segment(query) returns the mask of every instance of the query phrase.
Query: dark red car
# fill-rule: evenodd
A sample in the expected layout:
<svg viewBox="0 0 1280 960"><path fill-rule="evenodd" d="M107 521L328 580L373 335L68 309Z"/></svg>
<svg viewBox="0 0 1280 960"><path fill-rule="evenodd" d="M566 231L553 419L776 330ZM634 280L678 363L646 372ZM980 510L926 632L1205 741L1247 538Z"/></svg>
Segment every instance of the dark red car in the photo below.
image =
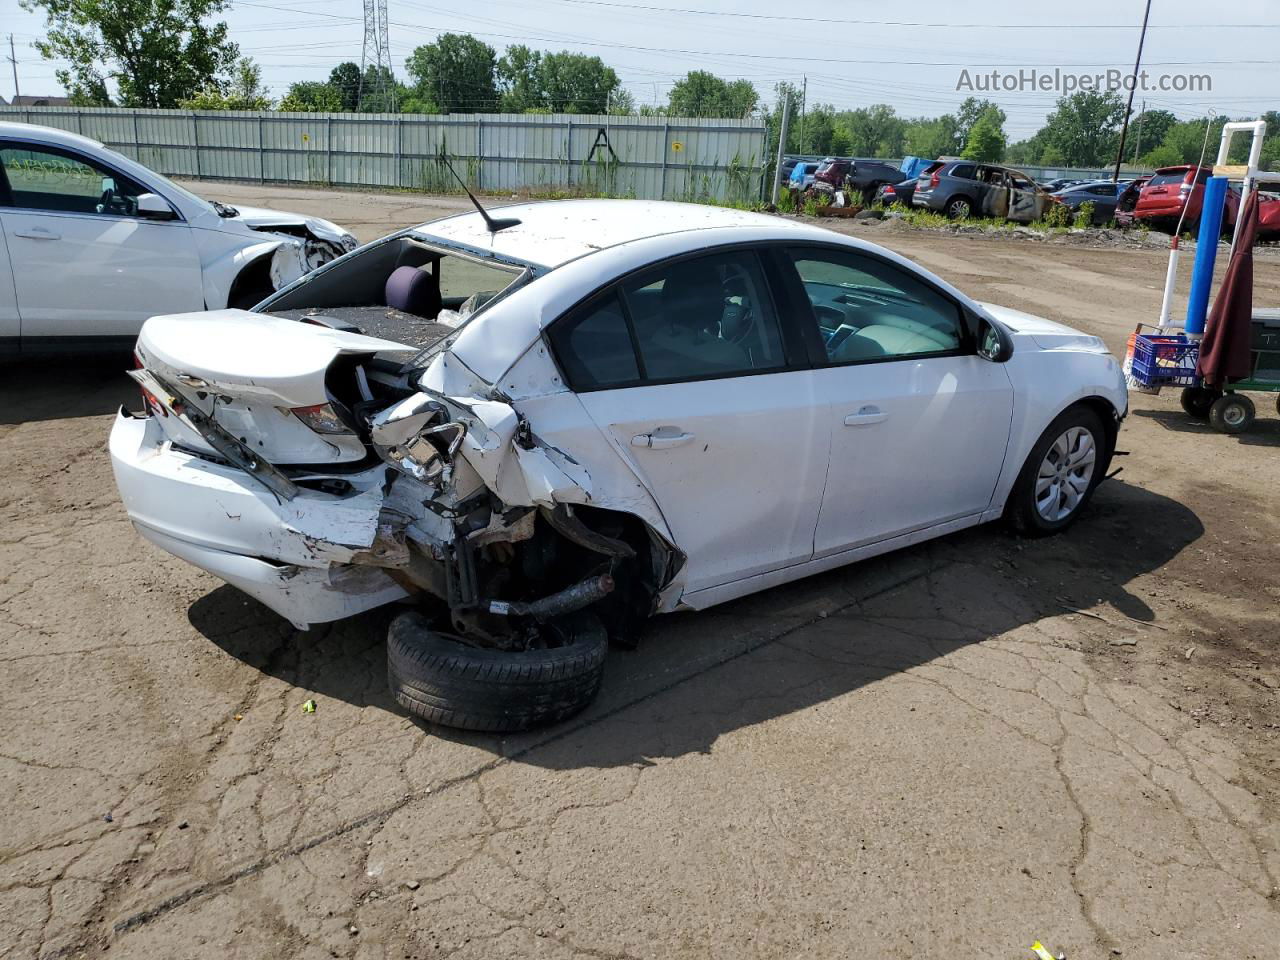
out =
<svg viewBox="0 0 1280 960"><path fill-rule="evenodd" d="M1133 212L1134 219L1169 233L1176 229L1185 205L1186 217L1183 223L1183 232L1197 233L1203 203L1204 184L1212 174L1212 168L1183 165L1158 169L1142 189ZM1264 195L1259 204L1259 235L1272 237L1280 233L1280 199ZM1239 208L1240 192L1234 185L1228 189L1223 221L1223 232L1234 228Z"/></svg>

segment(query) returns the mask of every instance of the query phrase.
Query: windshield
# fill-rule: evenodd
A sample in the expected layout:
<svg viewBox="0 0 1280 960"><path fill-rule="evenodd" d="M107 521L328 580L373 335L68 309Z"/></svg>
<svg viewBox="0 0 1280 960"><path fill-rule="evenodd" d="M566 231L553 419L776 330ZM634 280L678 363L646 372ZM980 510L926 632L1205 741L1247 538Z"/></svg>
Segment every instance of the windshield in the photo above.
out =
<svg viewBox="0 0 1280 960"><path fill-rule="evenodd" d="M149 168L146 168L150 179L160 185L165 189L181 196L186 199L205 207L212 206L210 202L182 187L163 175ZM139 161L132 161L115 151L104 148L103 152L116 159L136 163Z"/></svg>

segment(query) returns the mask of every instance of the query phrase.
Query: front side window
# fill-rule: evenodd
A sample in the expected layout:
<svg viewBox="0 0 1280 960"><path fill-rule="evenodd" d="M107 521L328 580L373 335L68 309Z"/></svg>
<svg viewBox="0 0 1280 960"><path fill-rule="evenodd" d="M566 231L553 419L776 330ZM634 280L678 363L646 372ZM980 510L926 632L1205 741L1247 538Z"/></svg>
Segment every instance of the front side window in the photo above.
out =
<svg viewBox="0 0 1280 960"><path fill-rule="evenodd" d="M146 191L136 183L97 165L85 158L71 153L33 145L11 143L0 145L0 160L10 187L9 203L15 207L55 212L125 216L137 216L136 198Z"/></svg>
<svg viewBox="0 0 1280 960"><path fill-rule="evenodd" d="M813 310L829 361L834 364L958 352L964 340L959 306L926 282L895 265L860 253L830 250L796 249L790 253Z"/></svg>
<svg viewBox="0 0 1280 960"><path fill-rule="evenodd" d="M773 303L755 252L732 251L662 265L624 280L616 289L556 322L550 330L551 345L572 388L582 391L629 385L736 376L782 369L787 363Z"/></svg>

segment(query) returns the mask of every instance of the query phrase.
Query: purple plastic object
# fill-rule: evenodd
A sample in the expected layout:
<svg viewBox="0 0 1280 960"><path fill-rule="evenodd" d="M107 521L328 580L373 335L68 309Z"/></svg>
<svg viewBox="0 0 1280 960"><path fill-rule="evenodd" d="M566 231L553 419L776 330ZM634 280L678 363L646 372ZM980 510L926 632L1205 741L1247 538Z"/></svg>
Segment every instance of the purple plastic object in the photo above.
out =
<svg viewBox="0 0 1280 960"><path fill-rule="evenodd" d="M386 306L427 319L434 318L439 312L442 305L439 290L434 277L425 271L411 266L401 266L392 272L386 281L385 292Z"/></svg>

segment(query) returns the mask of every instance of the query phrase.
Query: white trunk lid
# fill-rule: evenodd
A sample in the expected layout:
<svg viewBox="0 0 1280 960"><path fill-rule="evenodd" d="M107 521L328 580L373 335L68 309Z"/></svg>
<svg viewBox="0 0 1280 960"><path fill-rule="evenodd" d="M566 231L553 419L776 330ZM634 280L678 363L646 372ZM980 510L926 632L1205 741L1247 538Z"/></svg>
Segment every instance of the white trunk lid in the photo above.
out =
<svg viewBox="0 0 1280 960"><path fill-rule="evenodd" d="M361 460L368 452L356 434L318 434L291 412L296 409L323 405L330 401L325 374L338 357L413 349L397 343L274 316L235 310L155 316L143 325L136 349L144 367L176 390L256 454L272 464L316 464ZM178 418L161 416L161 426L172 441L201 452L213 452L203 438Z"/></svg>

